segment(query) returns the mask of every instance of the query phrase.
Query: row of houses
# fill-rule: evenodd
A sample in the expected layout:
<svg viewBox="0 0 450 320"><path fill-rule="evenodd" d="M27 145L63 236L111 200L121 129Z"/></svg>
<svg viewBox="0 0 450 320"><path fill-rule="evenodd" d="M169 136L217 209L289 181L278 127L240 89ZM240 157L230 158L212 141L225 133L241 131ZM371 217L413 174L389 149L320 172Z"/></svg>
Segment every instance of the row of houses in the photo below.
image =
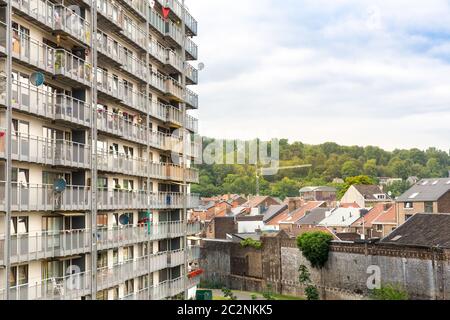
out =
<svg viewBox="0 0 450 320"><path fill-rule="evenodd" d="M299 197L287 198L283 201L274 197L264 196L251 197L247 199L239 195L226 195L214 198L202 199L202 205L193 211L193 217L201 222L203 226L203 237L207 238L224 239L234 238L238 240L248 238L258 239L261 234L275 232L282 230L292 236L296 236L305 232L318 230L329 232L338 240L348 240L384 238L410 218L419 213L450 213L450 177L440 179L423 179L417 182L408 190L397 199L393 199L378 186L374 185L354 185L349 188L340 201L336 201L336 189L325 186L302 188L299 193Z"/></svg>

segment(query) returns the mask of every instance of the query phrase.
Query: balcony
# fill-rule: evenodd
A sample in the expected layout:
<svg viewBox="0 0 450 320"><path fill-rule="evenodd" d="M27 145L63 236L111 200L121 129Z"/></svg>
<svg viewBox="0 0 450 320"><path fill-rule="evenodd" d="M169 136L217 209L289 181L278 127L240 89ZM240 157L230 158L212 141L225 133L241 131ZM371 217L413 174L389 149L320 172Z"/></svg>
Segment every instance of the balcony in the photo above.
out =
<svg viewBox="0 0 450 320"><path fill-rule="evenodd" d="M198 101L198 95L192 91L186 88L185 93L185 103L190 107L193 109L198 109L199 102Z"/></svg>
<svg viewBox="0 0 450 320"><path fill-rule="evenodd" d="M21 62L27 66L31 66L52 74L54 73L55 61L55 49L54 49L47 45L30 37L27 35L15 29L13 29L12 47L11 50L13 58Z"/></svg>
<svg viewBox="0 0 450 320"><path fill-rule="evenodd" d="M168 252L167 261L168 267L175 267L181 265L183 265L185 262L185 251L182 249L178 249L180 250L170 251Z"/></svg>
<svg viewBox="0 0 450 320"><path fill-rule="evenodd" d="M97 71L97 87L99 94L104 94L106 95L114 100L118 101L122 100L123 92L123 87L120 82L118 78L111 75L105 70L98 68Z"/></svg>
<svg viewBox="0 0 450 320"><path fill-rule="evenodd" d="M44 117L53 120L60 120L83 126L89 127L91 125L90 116L90 105L84 102L62 94L55 94L34 86L28 83L19 82L13 79L11 86L12 86L12 100L11 98L12 107L27 113ZM5 100L4 93L0 94L0 103L4 104Z"/></svg>
<svg viewBox="0 0 450 320"><path fill-rule="evenodd" d="M138 277L149 273L149 257L145 256L137 259L123 262L111 267L105 267L97 269L97 286L99 290L110 288L118 285L130 279Z"/></svg>
<svg viewBox="0 0 450 320"><path fill-rule="evenodd" d="M6 54L6 42L7 44L6 37L6 25L4 22L0 21L0 53L2 54ZM1 292L0 294L1 296Z"/></svg>
<svg viewBox="0 0 450 320"><path fill-rule="evenodd" d="M185 67L186 74L185 72L186 77L186 81L187 85L194 85L198 84L198 70L188 63L186 63L186 69Z"/></svg>
<svg viewBox="0 0 450 320"><path fill-rule="evenodd" d="M118 43L113 41L109 36L102 31L98 29L97 32L97 48L98 56L99 60L105 63L120 67L122 63L120 55L121 47Z"/></svg>
<svg viewBox="0 0 450 320"><path fill-rule="evenodd" d="M170 105L168 105L166 106L167 110L167 119L166 121L173 125L175 125L175 127L182 127L183 123L183 112L179 109Z"/></svg>
<svg viewBox="0 0 450 320"><path fill-rule="evenodd" d="M43 280L38 280L36 281L30 280L28 284L12 287L10 289L10 300L71 300L78 299L89 294L90 294L91 277L90 272L82 272L84 273L79 273L57 278L51 278Z"/></svg>
<svg viewBox="0 0 450 320"><path fill-rule="evenodd" d="M133 90L133 88L126 85L121 82L120 82L119 86L123 89L121 90L122 94L122 99L121 103L129 107L147 114L147 95L144 93Z"/></svg>
<svg viewBox="0 0 450 320"><path fill-rule="evenodd" d="M148 16L149 14L149 23L151 28L158 32L163 36L165 35L165 22L163 18L156 10L149 7Z"/></svg>
<svg viewBox="0 0 450 320"><path fill-rule="evenodd" d="M168 139L166 134L159 132L150 131L149 134L150 138L149 142L149 146L155 148L163 150L166 150L166 146L167 144L166 140Z"/></svg>
<svg viewBox="0 0 450 320"><path fill-rule="evenodd" d="M198 24L197 22L187 10L184 10L184 18L185 26L189 35L194 36L198 35L197 34Z"/></svg>
<svg viewBox="0 0 450 320"><path fill-rule="evenodd" d="M147 144L147 129L145 126L135 123L134 123L123 116L116 113L107 112L102 109L97 109L97 126L98 130L123 138L127 140L142 144Z"/></svg>
<svg viewBox="0 0 450 320"><path fill-rule="evenodd" d="M167 119L166 105L160 102L157 102L149 101L150 107L150 116L156 118L165 122Z"/></svg>
<svg viewBox="0 0 450 320"><path fill-rule="evenodd" d="M122 63L121 64L122 69L128 73L131 76L140 80L144 82L147 82L148 76L148 68L146 67L146 63L142 60L136 58L128 53L127 54L123 48L120 50L121 54L120 58Z"/></svg>
<svg viewBox="0 0 450 320"><path fill-rule="evenodd" d="M151 69L150 75L149 84L154 88L164 93L166 92L166 85L165 80L166 82L166 78L162 73L158 72L155 72L152 70Z"/></svg>
<svg viewBox="0 0 450 320"><path fill-rule="evenodd" d="M119 189L113 189L99 188L97 198L97 208L100 210L129 210L127 209L143 210L148 208L147 199L148 199L146 191L142 191Z"/></svg>
<svg viewBox="0 0 450 320"><path fill-rule="evenodd" d="M141 20L145 21L146 19L146 11L147 7L146 6L146 2L143 0L119 0L119 2L135 15L141 18Z"/></svg>
<svg viewBox="0 0 450 320"><path fill-rule="evenodd" d="M128 156L124 154L116 154L98 151L97 154L97 164L98 170L107 172L111 172L129 175L143 177L147 177L148 173L148 164L146 159L137 158L133 158Z"/></svg>
<svg viewBox="0 0 450 320"><path fill-rule="evenodd" d="M32 21L36 23L40 26L48 31L52 31L54 28L56 18L54 5L52 2L45 0L12 0L11 3L13 8L17 9L17 14L26 18L31 18Z"/></svg>
<svg viewBox="0 0 450 320"><path fill-rule="evenodd" d="M185 123L185 128L190 131L194 133L198 133L198 119L195 118L191 116L186 114Z"/></svg>
<svg viewBox="0 0 450 320"><path fill-rule="evenodd" d="M182 7L181 3L177 0L166 0L162 1L157 1L162 5L168 6L171 10L171 12L181 19L182 17Z"/></svg>
<svg viewBox="0 0 450 320"><path fill-rule="evenodd" d="M71 256L77 254L82 254L90 251L90 233L83 229L83 230L42 231L26 233L27 234L16 234L11 236L10 244L11 246L11 263L20 263L55 257ZM0 261L3 260L4 250L3 246L4 240L4 235L0 235Z"/></svg>
<svg viewBox="0 0 450 320"><path fill-rule="evenodd" d="M186 55L186 60L197 60L198 58L198 46L188 37L186 37L185 45Z"/></svg>
<svg viewBox="0 0 450 320"><path fill-rule="evenodd" d="M145 51L147 47L147 35L145 31L140 28L129 18L124 18L123 23L123 29L120 34L124 36L122 38L139 49Z"/></svg>
<svg viewBox="0 0 450 320"><path fill-rule="evenodd" d="M165 39L172 45L178 46L182 46L183 40L183 36L181 30L172 20L169 20L165 22L165 31L164 36L165 34Z"/></svg>
<svg viewBox="0 0 450 320"><path fill-rule="evenodd" d="M172 78L168 77L165 82L166 84L166 93L170 98L180 102L183 101L183 87L179 82Z"/></svg>
<svg viewBox="0 0 450 320"><path fill-rule="evenodd" d="M150 54L149 58L161 63L166 63L167 57L166 48L157 41L153 39L149 41L148 46L148 53Z"/></svg>
<svg viewBox="0 0 450 320"><path fill-rule="evenodd" d="M99 15L97 21L99 27L117 32L122 31L123 27L123 19L122 10L120 6L114 3L110 0L97 0L97 11Z"/></svg>
<svg viewBox="0 0 450 320"><path fill-rule="evenodd" d="M70 37L74 40L86 46L90 46L90 39L91 35L90 30L90 25L85 19L78 15L71 9L59 4L54 4L54 29L61 32L66 35Z"/></svg>
<svg viewBox="0 0 450 320"><path fill-rule="evenodd" d="M56 166L63 166L75 168L82 168L86 169L90 168L90 150L89 146L71 141L56 139L50 139L42 137L33 136L21 133L14 133L12 136L12 159L17 161L35 163ZM0 153L4 153L1 149Z"/></svg>
<svg viewBox="0 0 450 320"><path fill-rule="evenodd" d="M167 49L167 58L165 64L169 67L170 67L172 71L178 72L182 72L183 70L183 61L179 55L178 55L173 51L169 49Z"/></svg>
<svg viewBox="0 0 450 320"><path fill-rule="evenodd" d="M200 257L200 246L189 246L188 249L188 260L191 261L198 260Z"/></svg>
<svg viewBox="0 0 450 320"><path fill-rule="evenodd" d="M183 208L184 196L182 193L166 192L159 192L157 193L152 193L149 195L150 199L150 208L157 209L179 209ZM194 194L187 194L186 204L187 208L196 208L199 204L199 196Z"/></svg>
<svg viewBox="0 0 450 320"><path fill-rule="evenodd" d="M90 105L85 102L64 94L56 94L55 109L55 114L54 116L55 120L59 120L68 122L76 124L87 127L91 127L91 110Z"/></svg>
<svg viewBox="0 0 450 320"><path fill-rule="evenodd" d="M57 49L55 52L55 75L62 77L62 80L72 80L76 83L73 85L80 84L87 86L91 86L91 76L92 70L91 65L82 59L71 53L65 50L61 49Z"/></svg>
<svg viewBox="0 0 450 320"><path fill-rule="evenodd" d="M53 185L33 184L13 182L10 187L11 191L12 211L82 211L90 209L90 192L88 187L84 186L67 186L64 192L58 193L54 191ZM5 182L0 182L0 209L4 211L5 207Z"/></svg>

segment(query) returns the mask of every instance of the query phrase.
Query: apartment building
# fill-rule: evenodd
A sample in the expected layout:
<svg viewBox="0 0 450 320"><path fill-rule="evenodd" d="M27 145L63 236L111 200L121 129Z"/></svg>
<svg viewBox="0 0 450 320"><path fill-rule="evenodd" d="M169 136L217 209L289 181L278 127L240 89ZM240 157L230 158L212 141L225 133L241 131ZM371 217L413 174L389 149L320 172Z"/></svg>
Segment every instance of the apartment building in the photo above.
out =
<svg viewBox="0 0 450 320"><path fill-rule="evenodd" d="M198 72L189 61L197 60L197 46L192 39L197 33L197 23L180 0L149 1L145 0L0 0L0 299L168 299L187 296L197 284L199 249L188 238L200 231L200 226L188 220L188 211L198 205L198 197L190 192L190 183L198 183L198 172L190 166L202 150L190 137L198 131L198 121L188 113L198 107L198 97L189 87L198 83Z"/></svg>

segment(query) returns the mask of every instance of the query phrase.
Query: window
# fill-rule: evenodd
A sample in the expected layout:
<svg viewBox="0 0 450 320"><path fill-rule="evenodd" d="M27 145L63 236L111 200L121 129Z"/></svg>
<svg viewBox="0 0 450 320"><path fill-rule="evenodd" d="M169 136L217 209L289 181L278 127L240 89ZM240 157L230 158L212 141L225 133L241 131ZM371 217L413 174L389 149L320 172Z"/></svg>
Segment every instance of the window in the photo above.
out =
<svg viewBox="0 0 450 320"><path fill-rule="evenodd" d="M125 295L129 295L134 293L134 279L129 280L125 281Z"/></svg>
<svg viewBox="0 0 450 320"><path fill-rule="evenodd" d="M102 268L106 268L108 266L107 257L107 251L97 252L97 268L102 269Z"/></svg>
<svg viewBox="0 0 450 320"><path fill-rule="evenodd" d="M10 281L10 286L14 287L24 285L28 283L28 265L21 265L19 266L14 266L10 268L10 276L9 283Z"/></svg>
<svg viewBox="0 0 450 320"><path fill-rule="evenodd" d="M412 209L413 207L413 203L411 202L405 202L404 205L404 209Z"/></svg>
<svg viewBox="0 0 450 320"><path fill-rule="evenodd" d="M382 232L383 228L384 227L380 224L378 224L377 226L376 224L376 229L378 232Z"/></svg>
<svg viewBox="0 0 450 320"><path fill-rule="evenodd" d="M134 254L133 250L134 250L133 246L129 246L131 247L125 247L123 250L123 258L125 262L128 261L133 260L134 256Z"/></svg>
<svg viewBox="0 0 450 320"><path fill-rule="evenodd" d="M23 234L27 234L29 232L28 225L28 217L24 216L20 216L22 217L12 217L11 220L11 235Z"/></svg>
<svg viewBox="0 0 450 320"><path fill-rule="evenodd" d="M97 217L97 226L100 227L107 227L108 223L108 215L106 214L98 214Z"/></svg>
<svg viewBox="0 0 450 320"><path fill-rule="evenodd" d="M118 249L113 249L113 266L115 266L119 264L119 258Z"/></svg>
<svg viewBox="0 0 450 320"><path fill-rule="evenodd" d="M424 206L425 208L425 213L433 213L434 211L434 209L433 202L425 202Z"/></svg>

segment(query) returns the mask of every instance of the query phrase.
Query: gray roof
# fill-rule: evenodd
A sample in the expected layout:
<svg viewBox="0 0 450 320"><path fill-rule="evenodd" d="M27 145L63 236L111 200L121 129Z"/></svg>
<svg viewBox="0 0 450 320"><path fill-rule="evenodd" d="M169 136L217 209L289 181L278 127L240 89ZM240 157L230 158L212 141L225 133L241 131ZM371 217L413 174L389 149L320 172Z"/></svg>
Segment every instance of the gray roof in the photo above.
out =
<svg viewBox="0 0 450 320"><path fill-rule="evenodd" d="M444 248L450 248L450 214L416 214L410 218L403 224L386 237L379 242L383 244L428 247L438 246Z"/></svg>
<svg viewBox="0 0 450 320"><path fill-rule="evenodd" d="M379 199L375 197L375 195L384 194L385 194L380 188L379 186L375 185L353 185L353 187L357 189L360 194L363 195L366 200L377 200ZM386 199L382 200L385 201Z"/></svg>
<svg viewBox="0 0 450 320"><path fill-rule="evenodd" d="M236 234L232 234L232 236L242 240L251 239L259 241L261 237L261 235L257 233L238 233Z"/></svg>
<svg viewBox="0 0 450 320"><path fill-rule="evenodd" d="M263 221L265 222L270 220L287 209L289 205L285 205L281 204L283 205L273 205L269 206L264 215Z"/></svg>
<svg viewBox="0 0 450 320"><path fill-rule="evenodd" d="M439 199L450 190L450 178L443 178L439 179L422 179L403 194L399 197L398 197L397 201L402 202L413 202L432 201L436 201Z"/></svg>
<svg viewBox="0 0 450 320"><path fill-rule="evenodd" d="M333 187L325 186L313 186L309 187L305 187L300 189L300 191L301 193L306 192L318 191L329 192L337 192L337 189Z"/></svg>
<svg viewBox="0 0 450 320"><path fill-rule="evenodd" d="M310 225L315 226L325 219L326 215L326 212L330 210L331 209L325 208L316 208L312 210L298 221L297 224L302 225Z"/></svg>

